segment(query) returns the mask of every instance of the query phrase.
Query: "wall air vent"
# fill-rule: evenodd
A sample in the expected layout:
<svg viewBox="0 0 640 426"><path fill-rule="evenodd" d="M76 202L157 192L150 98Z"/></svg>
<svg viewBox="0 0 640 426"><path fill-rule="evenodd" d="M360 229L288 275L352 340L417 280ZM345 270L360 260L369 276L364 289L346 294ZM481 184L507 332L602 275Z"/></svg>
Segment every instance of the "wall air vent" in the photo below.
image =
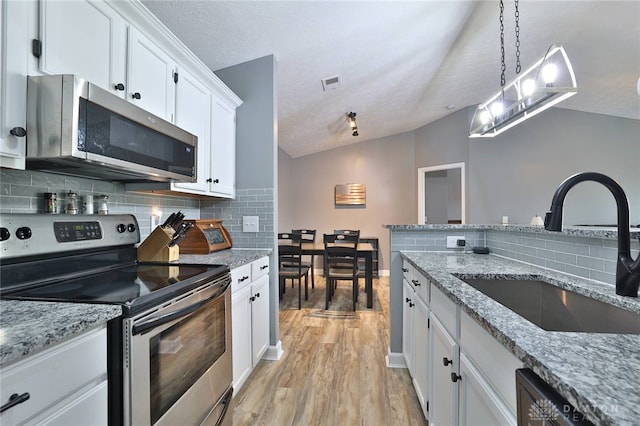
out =
<svg viewBox="0 0 640 426"><path fill-rule="evenodd" d="M324 91L333 90L334 90L340 87L340 80L339 76L335 76L327 78L321 80L323 89Z"/></svg>

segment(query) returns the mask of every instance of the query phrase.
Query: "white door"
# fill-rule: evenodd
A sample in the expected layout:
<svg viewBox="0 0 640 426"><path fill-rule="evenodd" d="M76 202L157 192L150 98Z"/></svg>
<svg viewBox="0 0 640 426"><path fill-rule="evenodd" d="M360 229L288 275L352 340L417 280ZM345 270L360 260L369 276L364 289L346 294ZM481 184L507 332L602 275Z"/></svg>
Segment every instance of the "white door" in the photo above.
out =
<svg viewBox="0 0 640 426"><path fill-rule="evenodd" d="M42 0L40 4L40 39L42 43L42 55L40 59L40 70L46 74L76 74L95 84L120 96L124 96L124 89L126 69L126 23L105 1L62 1Z"/></svg>
<svg viewBox="0 0 640 426"><path fill-rule="evenodd" d="M457 425L458 387L459 380L454 382L452 378L452 374L457 374L457 363L458 345L434 314L430 316L430 333L432 353L433 376L432 389L430 390L429 419L430 424L434 426L453 426Z"/></svg>
<svg viewBox="0 0 640 426"><path fill-rule="evenodd" d="M252 350L252 364L254 368L267 350L269 342L269 275L264 275L251 284L251 296Z"/></svg>
<svg viewBox="0 0 640 426"><path fill-rule="evenodd" d="M174 122L175 92L174 73L177 68L172 58L136 29L132 25L129 29L128 58L128 82L126 90L128 100L157 116L171 122Z"/></svg>
<svg viewBox="0 0 640 426"><path fill-rule="evenodd" d="M232 345L233 367L233 386L237 391L242 385L249 375L252 369L251 342L251 305L250 301L251 293L251 288L249 286L232 293Z"/></svg>
<svg viewBox="0 0 640 426"><path fill-rule="evenodd" d="M198 137L197 146L197 182L191 183L182 183L178 182L174 184L175 189L182 189L188 192L206 194L209 186L207 179L209 175L211 119L211 93L204 84L184 70L180 70L176 90L176 99L175 124Z"/></svg>
<svg viewBox="0 0 640 426"><path fill-rule="evenodd" d="M236 154L235 150L236 126L236 112L235 108L223 102L214 95L212 117L211 162L210 191L215 195L231 198L235 197L235 162Z"/></svg>

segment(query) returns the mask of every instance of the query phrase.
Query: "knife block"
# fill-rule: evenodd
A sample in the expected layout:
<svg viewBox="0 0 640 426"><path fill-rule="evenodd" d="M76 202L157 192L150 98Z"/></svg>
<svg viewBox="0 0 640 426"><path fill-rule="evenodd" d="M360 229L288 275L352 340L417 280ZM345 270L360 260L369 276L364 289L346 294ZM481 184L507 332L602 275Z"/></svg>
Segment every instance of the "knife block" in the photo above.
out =
<svg viewBox="0 0 640 426"><path fill-rule="evenodd" d="M171 242L174 231L172 227L167 229L159 227L156 227L152 232L139 246L137 250L137 261L143 261L166 262L178 261L179 257L179 246L175 245L171 247L166 246Z"/></svg>

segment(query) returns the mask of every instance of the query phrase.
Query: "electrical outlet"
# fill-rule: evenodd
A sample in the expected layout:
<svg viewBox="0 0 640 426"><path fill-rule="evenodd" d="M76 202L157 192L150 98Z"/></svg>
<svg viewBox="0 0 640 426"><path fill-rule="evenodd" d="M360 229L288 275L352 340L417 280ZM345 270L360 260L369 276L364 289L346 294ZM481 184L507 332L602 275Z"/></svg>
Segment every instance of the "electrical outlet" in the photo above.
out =
<svg viewBox="0 0 640 426"><path fill-rule="evenodd" d="M160 225L160 215L150 215L150 229L153 231L156 227Z"/></svg>
<svg viewBox="0 0 640 426"><path fill-rule="evenodd" d="M259 232L259 217L257 216L243 216L243 232Z"/></svg>
<svg viewBox="0 0 640 426"><path fill-rule="evenodd" d="M447 236L446 239L446 248L462 248L465 246L466 242L465 236Z"/></svg>

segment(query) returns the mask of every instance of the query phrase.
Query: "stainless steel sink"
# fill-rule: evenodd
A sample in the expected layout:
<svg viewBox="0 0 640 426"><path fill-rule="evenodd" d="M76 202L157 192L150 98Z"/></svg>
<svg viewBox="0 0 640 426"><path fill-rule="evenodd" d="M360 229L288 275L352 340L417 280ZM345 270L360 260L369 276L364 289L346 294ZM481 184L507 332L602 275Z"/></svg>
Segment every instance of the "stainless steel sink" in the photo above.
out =
<svg viewBox="0 0 640 426"><path fill-rule="evenodd" d="M598 300L564 289L543 281L522 279L473 279L459 278L501 304L545 330L554 331L629 334L640 334L640 315Z"/></svg>

